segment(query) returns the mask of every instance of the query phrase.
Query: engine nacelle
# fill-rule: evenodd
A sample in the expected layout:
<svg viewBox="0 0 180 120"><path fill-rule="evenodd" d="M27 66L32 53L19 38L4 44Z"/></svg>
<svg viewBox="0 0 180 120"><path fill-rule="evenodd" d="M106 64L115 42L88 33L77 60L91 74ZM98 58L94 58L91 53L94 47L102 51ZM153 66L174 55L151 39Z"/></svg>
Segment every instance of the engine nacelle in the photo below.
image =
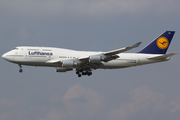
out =
<svg viewBox="0 0 180 120"><path fill-rule="evenodd" d="M65 68L71 68L80 66L80 63L79 63L72 61L63 61L62 63L62 67Z"/></svg>
<svg viewBox="0 0 180 120"><path fill-rule="evenodd" d="M58 67L60 68L56 68L56 72L64 72L73 70L74 69L62 68Z"/></svg>
<svg viewBox="0 0 180 120"><path fill-rule="evenodd" d="M65 68L73 68L74 64L74 62L72 61L63 61L62 63L62 67Z"/></svg>
<svg viewBox="0 0 180 120"><path fill-rule="evenodd" d="M89 56L89 62L92 63L100 63L101 61L101 56Z"/></svg>

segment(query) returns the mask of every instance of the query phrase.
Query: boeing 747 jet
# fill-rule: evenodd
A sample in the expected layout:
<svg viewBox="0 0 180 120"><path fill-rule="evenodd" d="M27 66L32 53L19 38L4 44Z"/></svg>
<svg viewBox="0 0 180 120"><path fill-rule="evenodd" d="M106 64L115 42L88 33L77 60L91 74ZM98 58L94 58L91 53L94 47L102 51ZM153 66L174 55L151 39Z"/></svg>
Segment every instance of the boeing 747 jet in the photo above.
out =
<svg viewBox="0 0 180 120"><path fill-rule="evenodd" d="M20 67L19 73L23 72L22 67L22 65L35 66L55 67L56 68L56 72L63 72L70 71L74 69L76 70L76 74L80 77L83 75L88 75L88 76L92 75L92 70L101 69L113 69L124 68L142 65L160 62L167 61L169 60L171 56L172 56L178 53L174 53L166 54L166 53L173 37L175 32L176 31L166 31L156 39L154 40L140 51L136 53L122 53L139 46L142 42L139 42L131 46L106 52L97 52L83 51L79 51L67 49L48 47L39 47L21 46L17 47L10 51L2 55L2 58L8 61L19 65Z"/></svg>

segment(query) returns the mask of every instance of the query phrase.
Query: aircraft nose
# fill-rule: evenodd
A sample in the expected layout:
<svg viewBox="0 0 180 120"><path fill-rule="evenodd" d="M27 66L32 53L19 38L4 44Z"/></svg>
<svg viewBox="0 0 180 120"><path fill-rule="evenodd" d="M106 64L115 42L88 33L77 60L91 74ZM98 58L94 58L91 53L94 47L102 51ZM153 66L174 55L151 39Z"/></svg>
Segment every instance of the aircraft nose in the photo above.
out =
<svg viewBox="0 0 180 120"><path fill-rule="evenodd" d="M8 53L4 53L2 56L2 58L8 61L13 61L15 59L11 56L11 52L6 52Z"/></svg>
<svg viewBox="0 0 180 120"><path fill-rule="evenodd" d="M8 54L6 53L5 52L2 56L3 59L8 60Z"/></svg>
<svg viewBox="0 0 180 120"><path fill-rule="evenodd" d="M5 59L6 54L4 54L3 53L2 58Z"/></svg>

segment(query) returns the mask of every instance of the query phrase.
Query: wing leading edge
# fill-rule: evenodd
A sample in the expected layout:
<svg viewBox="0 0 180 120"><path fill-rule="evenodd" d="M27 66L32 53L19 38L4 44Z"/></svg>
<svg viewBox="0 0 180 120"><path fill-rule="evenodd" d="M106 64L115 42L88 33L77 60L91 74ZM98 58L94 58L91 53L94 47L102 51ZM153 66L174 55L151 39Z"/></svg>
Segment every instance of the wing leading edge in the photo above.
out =
<svg viewBox="0 0 180 120"><path fill-rule="evenodd" d="M139 42L131 46L119 49L107 52L103 53L105 55L113 55L118 54L124 52L125 52L134 48L139 47L139 45L143 42Z"/></svg>
<svg viewBox="0 0 180 120"><path fill-rule="evenodd" d="M126 47L119 49L114 50L102 53L103 54L91 55L94 56L100 56L101 57L101 61L103 61L107 62L111 60L113 60L119 57L119 56L116 55L124 52L125 52L134 48L139 47L139 45L143 42L139 42L131 46ZM78 58L80 60L90 60L88 59L92 56L87 56Z"/></svg>

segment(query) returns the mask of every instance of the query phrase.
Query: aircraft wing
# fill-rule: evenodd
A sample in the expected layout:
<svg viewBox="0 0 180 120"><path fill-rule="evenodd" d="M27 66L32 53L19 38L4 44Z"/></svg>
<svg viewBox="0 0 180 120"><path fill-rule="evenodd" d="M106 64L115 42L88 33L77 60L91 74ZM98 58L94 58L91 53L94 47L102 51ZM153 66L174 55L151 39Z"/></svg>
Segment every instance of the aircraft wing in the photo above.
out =
<svg viewBox="0 0 180 120"><path fill-rule="evenodd" d="M105 60L101 60L107 62L111 60L113 60L119 58L119 56L117 54L124 52L139 46L142 42L139 42L131 46L122 48L121 49L117 49L112 51L105 52L101 54L97 55L91 55L94 56L99 56L103 59ZM84 61L88 61L90 57L91 56L86 56L78 58L80 60Z"/></svg>
<svg viewBox="0 0 180 120"><path fill-rule="evenodd" d="M170 54L158 55L160 56L152 57L147 58L150 60L156 60L165 59L172 56L178 54L176 53L170 53Z"/></svg>
<svg viewBox="0 0 180 120"><path fill-rule="evenodd" d="M121 53L129 50L135 48L139 46L142 42L139 42L131 46L119 49L107 52L103 53L105 55L113 55Z"/></svg>
<svg viewBox="0 0 180 120"><path fill-rule="evenodd" d="M61 63L63 62L59 59L52 59L46 62L47 63Z"/></svg>

